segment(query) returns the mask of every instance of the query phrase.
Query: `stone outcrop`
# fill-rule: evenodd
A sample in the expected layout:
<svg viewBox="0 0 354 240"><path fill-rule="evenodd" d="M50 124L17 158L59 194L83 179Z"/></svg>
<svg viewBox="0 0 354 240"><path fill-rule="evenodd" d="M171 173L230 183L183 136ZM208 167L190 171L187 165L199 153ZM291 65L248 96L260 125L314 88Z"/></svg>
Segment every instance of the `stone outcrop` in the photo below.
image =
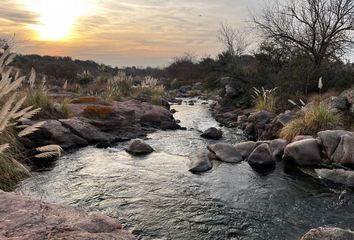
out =
<svg viewBox="0 0 354 240"><path fill-rule="evenodd" d="M300 141L294 142L287 145L284 151L284 158L289 161L291 161L297 165L300 166L311 166L320 165L322 162L322 157L319 142L315 139L306 139Z"/></svg>
<svg viewBox="0 0 354 240"><path fill-rule="evenodd" d="M274 159L273 159L271 151L269 145L265 143L263 143L254 149L252 153L249 155L248 159L248 163L253 167L258 170L265 170L274 169L276 164Z"/></svg>
<svg viewBox="0 0 354 240"><path fill-rule="evenodd" d="M354 167L354 150L353 145L354 147L354 136L347 135L343 135L340 139L340 141L333 155L331 160L336 163L352 167Z"/></svg>
<svg viewBox="0 0 354 240"><path fill-rule="evenodd" d="M349 230L346 230L338 228L325 228L321 227L319 228L313 229L311 230L302 237L301 240L354 240L354 232Z"/></svg>
<svg viewBox="0 0 354 240"><path fill-rule="evenodd" d="M141 140L134 140L129 146L126 150L129 153L133 155L138 155L136 156L142 155L146 155L151 153L154 152L154 149L150 146Z"/></svg>
<svg viewBox="0 0 354 240"><path fill-rule="evenodd" d="M122 226L119 221L101 214L95 213L90 215L79 209L52 204L44 203L40 201L11 193L5 193L0 190L0 203L1 207L0 216L0 239L17 240L40 239L60 239L75 240L82 239L103 240L107 239L114 240L132 240L136 238L127 231L122 230Z"/></svg>
<svg viewBox="0 0 354 240"><path fill-rule="evenodd" d="M315 169L315 171L317 174L321 179L325 179L335 183L340 184L347 186L354 187L354 171L350 171L342 169Z"/></svg>

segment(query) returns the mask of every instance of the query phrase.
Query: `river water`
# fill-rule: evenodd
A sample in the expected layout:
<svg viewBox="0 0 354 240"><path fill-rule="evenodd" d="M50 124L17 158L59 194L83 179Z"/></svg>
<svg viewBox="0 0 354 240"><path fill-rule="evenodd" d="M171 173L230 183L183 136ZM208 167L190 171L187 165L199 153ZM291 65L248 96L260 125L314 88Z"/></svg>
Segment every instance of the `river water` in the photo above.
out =
<svg viewBox="0 0 354 240"><path fill-rule="evenodd" d="M94 147L88 147L67 155L58 160L52 168L36 172L32 178L26 180L18 187L17 192L50 202L80 207L88 211L98 211L120 220L126 229L130 230L140 239L266 239L277 240L297 239L311 228L322 226L333 226L345 228L354 227L354 195L350 191L342 198L338 198L342 189L326 185L290 170L282 163L278 163L274 171L267 174L258 174L245 162L238 164L215 164L212 171L199 175L194 175L188 172L188 155L205 147L212 142L199 137L201 131L209 127L218 125L208 110L208 106L199 102L193 106L185 104L173 107L178 111L175 116L187 130L169 131L158 131L148 135L147 141L157 152L145 157L132 157L123 150L129 143L121 143L111 149L98 149ZM223 128L225 133L223 141L234 143L246 140L237 130Z"/></svg>

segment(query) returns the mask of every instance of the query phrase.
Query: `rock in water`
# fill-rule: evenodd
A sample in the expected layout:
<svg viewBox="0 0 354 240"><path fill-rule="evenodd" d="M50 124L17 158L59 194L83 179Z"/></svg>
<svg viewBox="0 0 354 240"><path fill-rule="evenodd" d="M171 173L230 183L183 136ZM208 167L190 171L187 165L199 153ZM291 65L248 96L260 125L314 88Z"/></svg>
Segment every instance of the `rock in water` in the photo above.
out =
<svg viewBox="0 0 354 240"><path fill-rule="evenodd" d="M257 170L261 170L259 171L274 169L276 164L274 159L273 159L269 145L265 143L263 143L254 149L254 151L249 155L248 159L248 163Z"/></svg>
<svg viewBox="0 0 354 240"><path fill-rule="evenodd" d="M351 187L354 187L354 171L349 171L342 169L315 169L315 171L318 175L320 178L328 180L338 184L340 184Z"/></svg>
<svg viewBox="0 0 354 240"><path fill-rule="evenodd" d="M307 139L291 143L290 144L286 146L284 153L284 158L287 160L291 161L297 165L300 166L311 166L320 165L322 162L322 158L321 153L320 146L317 141L318 140L311 138L313 139Z"/></svg>
<svg viewBox="0 0 354 240"><path fill-rule="evenodd" d="M323 131L318 133L318 136L323 147L324 153L327 158L327 159L331 159L333 154L337 148L341 140L341 137L345 135L347 135L351 136L352 134L351 132L342 130L326 130L328 131Z"/></svg>
<svg viewBox="0 0 354 240"><path fill-rule="evenodd" d="M324 228L320 227L320 228L313 229L311 230L302 237L301 240L354 240L354 232L349 230L346 230L338 228Z"/></svg>
<svg viewBox="0 0 354 240"><path fill-rule="evenodd" d="M220 144L210 145L208 147L209 151L210 151L215 154L216 158L221 161L228 163L238 163L242 161L243 159L241 155L236 149L233 145L224 143Z"/></svg>
<svg viewBox="0 0 354 240"><path fill-rule="evenodd" d="M212 127L203 132L203 134L201 134L201 137L208 139L217 140L221 139L223 134L221 130L222 129L218 129L214 127Z"/></svg>
<svg viewBox="0 0 354 240"><path fill-rule="evenodd" d="M245 142L239 143L235 145L235 149L239 152L244 160L248 158L251 153L255 148L256 146L256 142L250 141L249 142Z"/></svg>
<svg viewBox="0 0 354 240"><path fill-rule="evenodd" d="M338 146L332 157L333 162L342 164L348 166L353 167L354 165L354 147L353 149L354 143L354 137L352 136L347 135L343 135L341 138Z"/></svg>
<svg viewBox="0 0 354 240"><path fill-rule="evenodd" d="M195 154L189 156L190 162L190 167L189 171L193 173L200 173L208 171L211 169L212 169L212 163L209 159L208 154L208 152L203 152Z"/></svg>
<svg viewBox="0 0 354 240"><path fill-rule="evenodd" d="M287 146L288 142L287 140L281 139L274 139L276 140L272 140L270 144L270 148L272 155L273 159L276 160L281 160L283 156L285 147Z"/></svg>
<svg viewBox="0 0 354 240"><path fill-rule="evenodd" d="M136 238L130 234L123 230L121 224L116 220L107 216L98 213L90 215L79 209L52 204L48 204L31 198L17 195L13 193L5 193L0 190L0 203L1 207L0 216L0 239L16 239L20 240L33 239L65 239L69 240L84 239L100 240L104 239L121 240L132 240Z"/></svg>
<svg viewBox="0 0 354 240"><path fill-rule="evenodd" d="M151 153L155 150L153 148L144 142L140 140L134 140L126 150L129 153L133 155L146 155Z"/></svg>

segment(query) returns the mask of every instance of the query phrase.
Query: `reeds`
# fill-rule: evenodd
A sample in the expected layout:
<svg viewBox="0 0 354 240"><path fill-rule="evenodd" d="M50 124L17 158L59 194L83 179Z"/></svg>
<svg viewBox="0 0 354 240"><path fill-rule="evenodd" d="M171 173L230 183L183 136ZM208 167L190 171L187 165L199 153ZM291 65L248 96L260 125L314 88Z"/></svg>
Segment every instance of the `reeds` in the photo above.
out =
<svg viewBox="0 0 354 240"><path fill-rule="evenodd" d="M253 93L252 97L254 99L255 107L258 111L263 111L275 112L276 110L276 99L275 95L277 88L270 89L266 89L262 87L260 90L254 87L253 88L254 95Z"/></svg>

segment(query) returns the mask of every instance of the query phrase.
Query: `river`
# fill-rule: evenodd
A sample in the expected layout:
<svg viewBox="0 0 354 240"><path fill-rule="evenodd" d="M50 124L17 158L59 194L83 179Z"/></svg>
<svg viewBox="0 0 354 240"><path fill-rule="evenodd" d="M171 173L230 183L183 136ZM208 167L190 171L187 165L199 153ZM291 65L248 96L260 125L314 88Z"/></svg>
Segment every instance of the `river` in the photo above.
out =
<svg viewBox="0 0 354 240"><path fill-rule="evenodd" d="M200 138L200 132L212 126L218 125L208 110L208 106L198 101L193 107L186 104L172 106L178 111L175 116L187 130L169 131L157 131L148 135L146 142L156 150L153 154L143 157L132 157L123 150L129 143L120 143L113 148L103 149L88 147L62 157L50 168L35 172L34 176L21 183L17 192L50 202L80 207L88 211L98 211L120 220L126 229L130 230L140 239L264 239L277 240L298 239L311 228L322 226L333 226L345 228L354 227L354 194L349 192L339 200L341 189L324 185L317 181L288 169L283 163L279 163L273 172L266 174L258 174L245 162L238 164L214 164L213 170L200 175L194 175L188 172L188 154L205 148L211 141ZM235 143L246 140L237 130L224 128L224 142Z"/></svg>

